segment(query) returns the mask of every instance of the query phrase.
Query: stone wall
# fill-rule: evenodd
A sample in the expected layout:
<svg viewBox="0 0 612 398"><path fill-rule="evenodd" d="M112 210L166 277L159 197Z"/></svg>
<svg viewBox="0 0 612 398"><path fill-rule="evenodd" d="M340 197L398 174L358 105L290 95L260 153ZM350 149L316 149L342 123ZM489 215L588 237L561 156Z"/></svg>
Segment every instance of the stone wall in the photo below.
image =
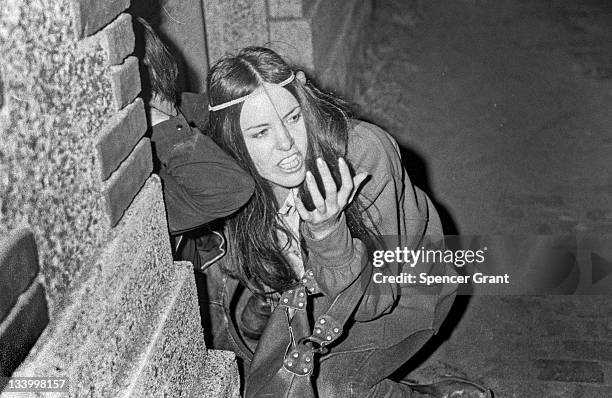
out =
<svg viewBox="0 0 612 398"><path fill-rule="evenodd" d="M151 143L144 136L147 126L140 91L138 60L133 56L134 38L130 16L125 13L130 0L5 0L0 10L0 143L0 333L0 376L68 377L71 396L121 396L181 395L237 396L237 372L233 354L207 351L204 344L191 265L172 262L159 177L152 175ZM220 372L216 381L204 378Z"/></svg>
<svg viewBox="0 0 612 398"><path fill-rule="evenodd" d="M33 231L40 258L42 278L46 286L51 314L55 312L80 275L89 271L93 261L109 236L110 223L105 210L98 162L93 151L98 133L115 112L110 66L106 60L104 49L98 45L83 53L77 51L77 37L71 25L66 23L70 18L70 4L65 2L21 1L5 1L0 12L0 51L4 56L1 64L5 95L0 130L3 144L0 150L0 195L2 202L0 209L0 236L7 236L9 232L19 227L26 227Z"/></svg>
<svg viewBox="0 0 612 398"><path fill-rule="evenodd" d="M275 49L289 61L311 73L323 87L336 91L350 98L353 94L352 65L358 59L363 39L372 11L372 0L341 0L337 1L317 0L203 0L206 24L206 32L209 45L209 59L213 63L223 55L248 45L264 45Z"/></svg>

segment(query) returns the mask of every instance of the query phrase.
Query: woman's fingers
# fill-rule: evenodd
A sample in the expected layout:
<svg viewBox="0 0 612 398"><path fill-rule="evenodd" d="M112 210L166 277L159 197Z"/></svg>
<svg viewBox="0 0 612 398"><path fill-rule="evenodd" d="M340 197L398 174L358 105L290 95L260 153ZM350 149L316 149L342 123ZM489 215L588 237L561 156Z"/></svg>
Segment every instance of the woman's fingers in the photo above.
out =
<svg viewBox="0 0 612 398"><path fill-rule="evenodd" d="M311 212L308 211L299 197L297 189L292 189L292 194L294 199L294 203L299 214L301 219L305 221L309 221L311 218Z"/></svg>
<svg viewBox="0 0 612 398"><path fill-rule="evenodd" d="M347 202L347 204L352 202L356 193L363 182L367 179L368 175L368 174L364 172L357 175L352 179L354 188Z"/></svg>
<svg viewBox="0 0 612 398"><path fill-rule="evenodd" d="M323 184L325 191L325 201L326 205L333 205L337 203L337 188L330 171L326 163L321 158L317 158L316 162Z"/></svg>
<svg viewBox="0 0 612 398"><path fill-rule="evenodd" d="M348 166L343 158L339 158L338 163L341 179L342 185L338 194L338 203L342 208L348 203L348 199L351 194L354 185L350 173Z"/></svg>
<svg viewBox="0 0 612 398"><path fill-rule="evenodd" d="M326 210L326 205L324 200L317 186L316 181L314 177L309 170L306 174L306 178L307 186L311 196L313 203L318 211L324 213Z"/></svg>

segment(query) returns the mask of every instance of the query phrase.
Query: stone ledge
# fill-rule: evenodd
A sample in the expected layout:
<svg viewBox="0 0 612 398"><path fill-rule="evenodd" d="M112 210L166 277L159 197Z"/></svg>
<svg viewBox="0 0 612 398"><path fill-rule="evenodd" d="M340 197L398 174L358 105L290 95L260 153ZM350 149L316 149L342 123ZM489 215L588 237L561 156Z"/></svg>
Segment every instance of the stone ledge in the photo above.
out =
<svg viewBox="0 0 612 398"><path fill-rule="evenodd" d="M96 143L96 153L101 173L100 177L102 181L108 179L109 177L129 155L138 142L144 135L147 129L147 121L143 102L141 98L137 98L134 102L130 104L116 114L103 129Z"/></svg>
<svg viewBox="0 0 612 398"><path fill-rule="evenodd" d="M26 228L21 228L11 232L7 237L0 240L0 321L5 317L16 302L20 294L31 284L39 270L37 248L32 231Z"/></svg>
<svg viewBox="0 0 612 398"><path fill-rule="evenodd" d="M197 301L197 291L193 275L193 266L190 261L173 262L181 277L167 308L153 340L133 376L131 385L122 396L128 397L171 396L198 396L214 398L240 398L240 381L235 354L229 351L215 350L207 350L204 341Z"/></svg>

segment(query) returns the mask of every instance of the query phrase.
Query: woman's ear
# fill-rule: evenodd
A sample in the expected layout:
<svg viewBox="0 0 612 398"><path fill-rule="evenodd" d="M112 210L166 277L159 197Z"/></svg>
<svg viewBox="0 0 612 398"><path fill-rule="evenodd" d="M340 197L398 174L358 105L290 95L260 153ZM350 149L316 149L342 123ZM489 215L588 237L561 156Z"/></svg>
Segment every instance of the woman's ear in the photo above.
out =
<svg viewBox="0 0 612 398"><path fill-rule="evenodd" d="M306 82L306 77L303 71L302 70L298 70L296 73L296 78L301 82L299 83L305 84Z"/></svg>

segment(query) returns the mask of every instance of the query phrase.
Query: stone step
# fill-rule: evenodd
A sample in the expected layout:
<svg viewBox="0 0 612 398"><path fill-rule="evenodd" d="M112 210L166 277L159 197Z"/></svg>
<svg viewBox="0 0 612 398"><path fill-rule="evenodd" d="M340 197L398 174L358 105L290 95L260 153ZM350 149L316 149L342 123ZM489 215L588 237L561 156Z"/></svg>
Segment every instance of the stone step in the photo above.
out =
<svg viewBox="0 0 612 398"><path fill-rule="evenodd" d="M149 345L143 353L140 361L132 375L130 385L123 393L122 397L179 396L193 396L217 398L230 398L239 397L240 382L234 354L226 351L207 350L202 337L185 332L200 330L200 317L198 309L194 304L198 300L194 280L191 262L178 262L174 265L179 268L181 276L178 280L172 296L165 307Z"/></svg>
<svg viewBox="0 0 612 398"><path fill-rule="evenodd" d="M120 396L132 392L162 388L186 381L182 388L198 388L196 375L205 362L206 352L200 322L192 270L185 266L177 266L172 262L159 177L152 176L139 193L119 224L112 231L114 236L100 255L91 276L71 298L71 302L50 324L26 359L13 375L20 376L68 377L72 396ZM171 380L180 373L184 379ZM168 353L174 353L168 358L164 357Z"/></svg>

